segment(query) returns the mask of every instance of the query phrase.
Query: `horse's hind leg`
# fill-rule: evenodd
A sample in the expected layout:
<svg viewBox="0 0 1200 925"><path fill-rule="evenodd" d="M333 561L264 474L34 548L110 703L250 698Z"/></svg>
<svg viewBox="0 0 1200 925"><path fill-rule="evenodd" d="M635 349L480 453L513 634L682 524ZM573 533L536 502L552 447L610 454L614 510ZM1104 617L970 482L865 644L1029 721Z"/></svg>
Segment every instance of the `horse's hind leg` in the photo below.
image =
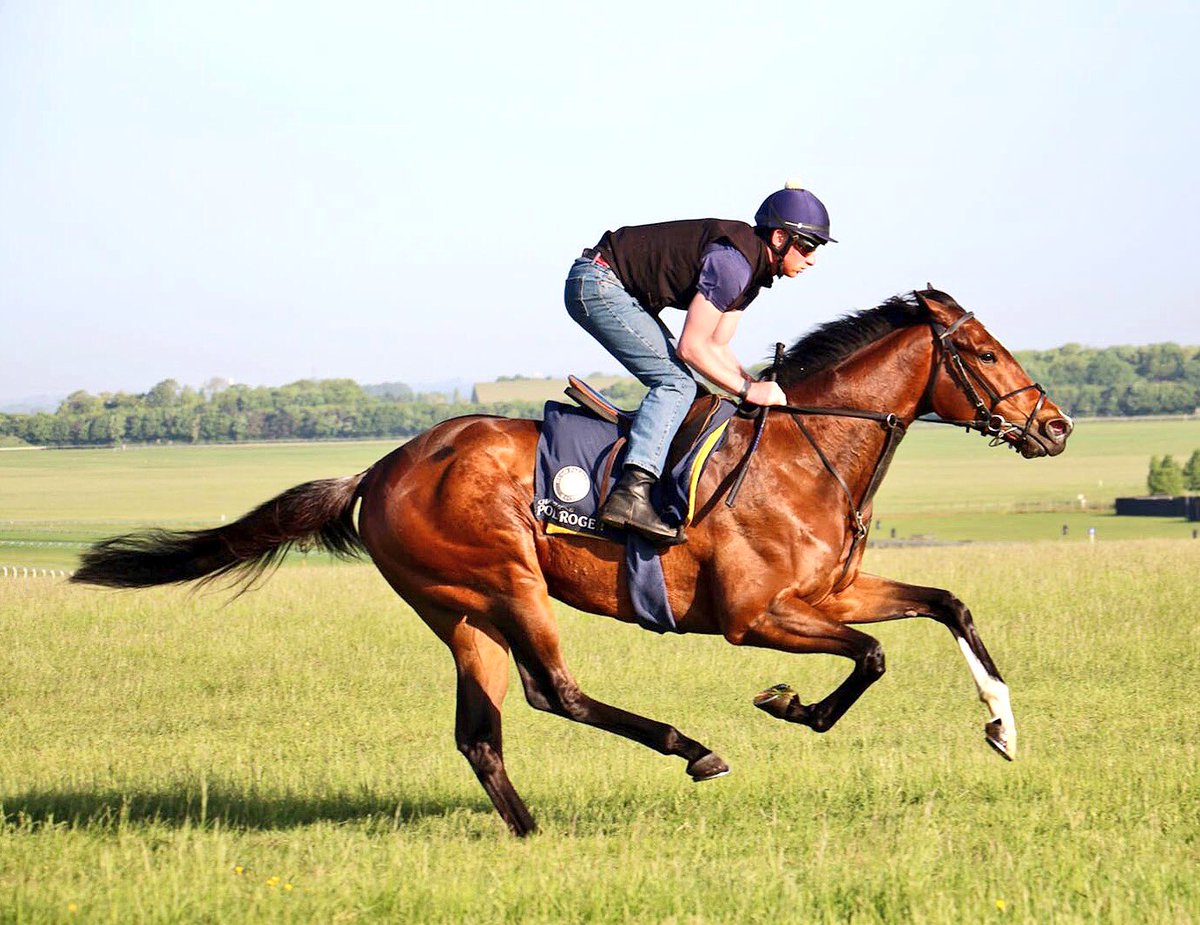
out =
<svg viewBox="0 0 1200 925"><path fill-rule="evenodd" d="M450 648L455 661L457 676L457 704L455 734L457 746L466 758L495 807L514 834L524 836L536 831L535 822L507 776L503 759L501 711L508 684L508 647L495 629L485 623L462 619L454 621L429 621Z"/></svg>
<svg viewBox="0 0 1200 925"><path fill-rule="evenodd" d="M969 610L957 597L945 590L906 584L872 575L860 574L852 585L823 603L823 608L831 608L844 622L859 623L879 622L921 616L932 618L946 626L954 637L967 663L981 700L989 709L989 718L985 726L986 741L1001 755L1011 761L1016 756L1017 734L1008 689L978 633Z"/></svg>
<svg viewBox="0 0 1200 925"><path fill-rule="evenodd" d="M885 673L884 651L876 639L833 620L796 596L789 594L774 601L764 614L730 642L796 653L817 653L837 655L853 660L854 667L843 683L821 701L806 706L788 685L781 684L760 693L754 700L755 706L778 718L808 726L818 732L825 732L833 726L869 687Z"/></svg>
<svg viewBox="0 0 1200 925"><path fill-rule="evenodd" d="M686 770L695 781L709 780L728 774L729 768L721 758L701 744L685 736L671 726L618 708L591 698L581 690L566 665L560 650L557 628L547 595L541 593L520 608L520 616L511 628L506 625L506 635L511 645L528 702L535 708L626 737L649 747L662 754L681 757L688 762Z"/></svg>

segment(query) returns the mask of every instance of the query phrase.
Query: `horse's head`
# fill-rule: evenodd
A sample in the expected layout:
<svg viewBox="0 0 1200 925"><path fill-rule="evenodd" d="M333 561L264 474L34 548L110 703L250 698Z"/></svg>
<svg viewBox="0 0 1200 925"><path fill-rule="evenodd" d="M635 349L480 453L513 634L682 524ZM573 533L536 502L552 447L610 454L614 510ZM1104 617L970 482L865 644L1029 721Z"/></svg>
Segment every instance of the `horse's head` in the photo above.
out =
<svg viewBox="0 0 1200 925"><path fill-rule="evenodd" d="M993 445L1007 443L1027 458L1061 454L1074 423L1047 396L1043 388L1032 381L1012 355L969 312L965 312L949 295L933 289L915 292L917 298L928 311L935 337L935 366L926 400L931 410L944 420L959 423L993 437Z"/></svg>

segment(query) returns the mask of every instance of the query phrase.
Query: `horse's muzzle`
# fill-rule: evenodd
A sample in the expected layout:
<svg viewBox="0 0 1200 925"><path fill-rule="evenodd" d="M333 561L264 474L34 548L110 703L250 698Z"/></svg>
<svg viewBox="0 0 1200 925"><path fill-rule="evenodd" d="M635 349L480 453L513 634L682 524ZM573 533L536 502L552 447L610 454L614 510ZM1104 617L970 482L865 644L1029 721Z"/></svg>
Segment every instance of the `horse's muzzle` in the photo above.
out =
<svg viewBox="0 0 1200 925"><path fill-rule="evenodd" d="M1063 453L1068 438L1073 429L1073 421L1068 417L1060 413L1034 425L1017 448L1024 458L1035 458L1045 456L1053 457Z"/></svg>

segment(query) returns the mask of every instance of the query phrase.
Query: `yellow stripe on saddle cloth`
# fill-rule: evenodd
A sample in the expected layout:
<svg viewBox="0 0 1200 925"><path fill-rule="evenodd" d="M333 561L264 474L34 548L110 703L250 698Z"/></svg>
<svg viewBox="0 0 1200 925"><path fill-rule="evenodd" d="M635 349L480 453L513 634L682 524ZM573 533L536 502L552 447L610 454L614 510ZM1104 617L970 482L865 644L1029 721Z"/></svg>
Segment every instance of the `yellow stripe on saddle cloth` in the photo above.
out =
<svg viewBox="0 0 1200 925"><path fill-rule="evenodd" d="M552 402L547 404L545 428L553 433L542 436L554 445L555 459L551 467L542 466L539 471L538 490L535 512L546 524L547 534L598 536L621 542L621 535L602 528L594 517L595 511L605 496L624 451L624 439L616 437L611 429L604 431L613 435L603 448L586 449L581 440L575 447L561 440L554 432L566 418L586 417L585 427L594 431L612 426L575 409ZM667 469L656 490L656 499L669 522L688 524L694 516L698 481L708 460L723 441L734 406L710 394L697 401L672 445ZM583 478L589 474L594 490L567 507L556 502L566 500L556 489L560 479ZM628 416L624 415L617 427L621 430L628 428ZM563 446L572 446L564 454Z"/></svg>
<svg viewBox="0 0 1200 925"><path fill-rule="evenodd" d="M687 515L683 525L689 525L694 515L696 494L699 479L710 456L724 437L729 421L725 420L704 439L697 450L692 462L687 483ZM596 534L584 532L560 525L548 520L545 527L546 534L559 534L581 536L596 536ZM614 537L607 537L616 542L621 541Z"/></svg>

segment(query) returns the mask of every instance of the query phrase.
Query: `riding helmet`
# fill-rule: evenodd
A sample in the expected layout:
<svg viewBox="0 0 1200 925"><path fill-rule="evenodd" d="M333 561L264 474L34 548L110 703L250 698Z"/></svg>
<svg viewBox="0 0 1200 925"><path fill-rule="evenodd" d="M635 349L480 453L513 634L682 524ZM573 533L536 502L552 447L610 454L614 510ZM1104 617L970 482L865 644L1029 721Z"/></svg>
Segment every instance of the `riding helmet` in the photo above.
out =
<svg viewBox="0 0 1200 925"><path fill-rule="evenodd" d="M755 214L755 226L760 229L772 229L777 228L815 238L824 243L838 243L830 235L830 224L827 209L816 196L801 187L797 180L789 180L783 189L775 192L766 198Z"/></svg>

